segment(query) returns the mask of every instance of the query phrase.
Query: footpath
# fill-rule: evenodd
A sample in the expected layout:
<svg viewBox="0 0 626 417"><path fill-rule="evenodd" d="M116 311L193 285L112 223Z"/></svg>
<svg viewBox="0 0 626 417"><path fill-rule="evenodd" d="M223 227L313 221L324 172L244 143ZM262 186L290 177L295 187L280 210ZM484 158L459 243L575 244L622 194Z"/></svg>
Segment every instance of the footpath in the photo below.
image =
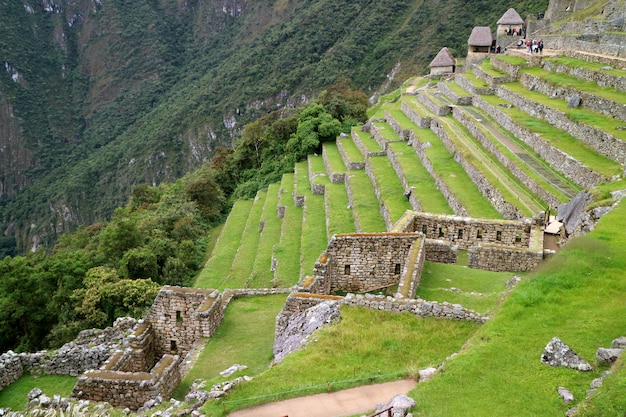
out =
<svg viewBox="0 0 626 417"><path fill-rule="evenodd" d="M328 417L351 416L361 413L365 414L375 409L377 403L387 403L397 394L406 394L416 386L416 380L402 380L387 383L368 385L326 394L320 394L281 401L237 411L228 415L228 417Z"/></svg>

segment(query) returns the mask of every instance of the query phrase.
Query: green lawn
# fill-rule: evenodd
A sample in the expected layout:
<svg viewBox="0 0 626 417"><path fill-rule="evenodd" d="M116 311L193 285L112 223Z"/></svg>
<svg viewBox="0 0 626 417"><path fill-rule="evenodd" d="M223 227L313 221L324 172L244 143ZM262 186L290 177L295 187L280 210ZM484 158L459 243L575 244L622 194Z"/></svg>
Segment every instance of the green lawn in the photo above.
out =
<svg viewBox="0 0 626 417"><path fill-rule="evenodd" d="M280 241L282 223L277 214L277 209L280 184L276 183L269 185L262 213L261 220L264 225L258 243L256 250L256 255L250 276L248 286L254 288L267 288L272 286L273 274L271 270L272 258L274 245Z"/></svg>
<svg viewBox="0 0 626 417"><path fill-rule="evenodd" d="M340 141L343 148L348 158L348 162L364 162L365 159L355 144L351 137L345 137L343 138L339 138L336 140Z"/></svg>
<svg viewBox="0 0 626 417"><path fill-rule="evenodd" d="M286 206L280 234L280 240L274 247L273 255L277 260L277 264L275 274L275 284L279 287L289 287L298 283L300 275L300 252L303 208L294 206L292 195L294 188L294 174L284 174L281 183L281 190L283 190L279 198L279 204Z"/></svg>
<svg viewBox="0 0 626 417"><path fill-rule="evenodd" d="M303 220L301 238L300 266L300 276L307 276L312 274L315 262L319 256L327 248L328 239L326 229L326 215L324 202L325 198L323 195L314 195L309 191L306 195L306 200L303 215Z"/></svg>
<svg viewBox="0 0 626 417"><path fill-rule="evenodd" d="M273 350L275 318L282 308L286 299L287 295L270 295L272 296L241 297L232 301L226 310L223 322L211 338L192 368L174 392L172 397L182 400L188 391L191 384L196 378L206 379L209 390L211 385L245 375L254 376L262 373L267 369L273 358ZM234 364L246 365L248 369L242 370L227 378L222 377L219 373Z"/></svg>
<svg viewBox="0 0 626 417"><path fill-rule="evenodd" d="M386 142L400 141L401 139L395 131L387 123L383 122L375 122L374 125L379 133Z"/></svg>
<svg viewBox="0 0 626 417"><path fill-rule="evenodd" d="M353 213L349 206L349 202L345 184L330 184L326 186L325 202L327 211L326 218L329 238L338 233L352 233L356 231Z"/></svg>
<svg viewBox="0 0 626 417"><path fill-rule="evenodd" d="M390 147L403 171L409 186L414 187L413 191L425 212L449 214L454 214L443 194L437 189L433 179L423 166L413 148L404 143L391 143Z"/></svg>
<svg viewBox="0 0 626 417"><path fill-rule="evenodd" d="M338 174L345 173L347 170L345 165L338 150L336 142L324 142L323 145L323 152L325 157L327 161L332 174Z"/></svg>
<svg viewBox="0 0 626 417"><path fill-rule="evenodd" d="M76 383L77 377L54 375L49 375L35 376L26 374L12 384L0 391L0 408L10 408L15 411L23 410L28 402L27 394L34 388L40 388L47 396L51 398L56 394L66 398L70 396L73 388Z"/></svg>
<svg viewBox="0 0 626 417"><path fill-rule="evenodd" d="M626 327L626 306L623 295L626 291L626 259L623 249L626 244L626 204L622 203L615 211L602 218L593 232L570 241L561 252L549 260L534 274L520 283L504 304L499 312L472 337L465 352L447 363L444 372L430 382L420 385L411 394L417 401L416 410L428 416L561 416L575 404L565 404L555 391L559 385L572 390L577 402L584 398L591 380L598 377L606 368L596 367L595 354L598 347L608 347L613 339L623 335ZM553 368L540 364L540 357L547 343L555 336L559 337L595 368L592 372L585 373L563 368ZM623 402L623 379L611 382L606 394ZM586 415L623 416L623 408L609 412L591 412ZM609 388L619 389L615 394L610 394Z"/></svg>
<svg viewBox="0 0 626 417"><path fill-rule="evenodd" d="M380 146L375 139L371 137L370 133L360 130L360 128L354 128L357 133L359 139L364 146L367 152L381 152L382 150Z"/></svg>
<svg viewBox="0 0 626 417"><path fill-rule="evenodd" d="M354 216L361 232L381 232L386 231L386 224L380 212L380 204L376 196L370 179L364 171L352 171L347 179L348 185L352 191L353 195L353 206Z"/></svg>
<svg viewBox="0 0 626 417"><path fill-rule="evenodd" d="M573 58L565 56L558 56L556 57L548 57L544 58L544 61L550 61L559 64L567 66L573 68L581 68L589 70L612 75L618 77L626 77L626 70L614 69L616 68L607 69L607 65L599 62L592 62L580 59Z"/></svg>
<svg viewBox="0 0 626 417"><path fill-rule="evenodd" d="M377 185L380 194L380 198L385 205L390 215L392 223L397 222L407 210L413 210L408 200L404 195L404 189L388 158L382 157L369 158L369 163Z"/></svg>
<svg viewBox="0 0 626 417"><path fill-rule="evenodd" d="M223 228L218 241L207 263L196 279L195 286L201 288L225 289L227 285L224 280L227 275L225 272L230 270L237 251L239 247L248 216L253 204L253 200L237 200L234 205Z"/></svg>
<svg viewBox="0 0 626 417"><path fill-rule="evenodd" d="M468 70L464 73L459 76L461 76L467 79L474 87L479 88L488 88L489 86L486 82L476 77L476 76L470 68L469 70Z"/></svg>
<svg viewBox="0 0 626 417"><path fill-rule="evenodd" d="M447 87L454 93L458 96L461 97L470 97L473 95L467 91L460 86L459 84L452 80L444 82Z"/></svg>
<svg viewBox="0 0 626 417"><path fill-rule="evenodd" d="M202 410L210 417L222 416L234 410L272 401L326 391L330 381L332 389L343 389L368 383L398 379L430 366L436 366L458 350L479 325L472 322L418 318L408 313L399 314L371 310L366 308L342 306L341 311L342 321L318 330L312 337L313 343L287 356L282 363L257 376L253 381L236 387L222 405L214 402L207 403Z"/></svg>

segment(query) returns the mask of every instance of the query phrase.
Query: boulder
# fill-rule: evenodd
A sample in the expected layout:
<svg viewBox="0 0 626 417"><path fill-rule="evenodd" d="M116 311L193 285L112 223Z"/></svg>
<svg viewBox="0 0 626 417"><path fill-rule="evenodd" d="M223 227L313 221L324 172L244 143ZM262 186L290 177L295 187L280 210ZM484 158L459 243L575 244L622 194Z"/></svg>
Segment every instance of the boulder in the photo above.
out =
<svg viewBox="0 0 626 417"><path fill-rule="evenodd" d="M592 369L591 365L579 356L567 345L555 336L546 346L541 357L541 363L555 367L565 367L582 371L591 371Z"/></svg>
<svg viewBox="0 0 626 417"><path fill-rule="evenodd" d="M315 330L339 317L339 301L329 300L316 305L302 312L294 314L288 318L288 322L283 331L276 337L273 349L275 363L280 363L284 358L288 354L299 348Z"/></svg>
<svg viewBox="0 0 626 417"><path fill-rule="evenodd" d="M591 195L589 192L583 191L570 200L568 203L560 205L558 208L557 220L563 222L567 233L572 234L578 227L581 224L584 217L586 207L591 201Z"/></svg>
<svg viewBox="0 0 626 417"><path fill-rule="evenodd" d="M391 407L392 408L391 413L392 417L405 417L408 410L416 405L415 400L403 394L400 394L393 397L388 403L384 404L381 403L377 404L376 413Z"/></svg>
<svg viewBox="0 0 626 417"><path fill-rule="evenodd" d="M558 393L566 404L574 401L574 397L572 392L569 390L563 387L558 387L557 389Z"/></svg>
<svg viewBox="0 0 626 417"><path fill-rule="evenodd" d="M609 366L613 364L617 360L619 356L623 351L623 349L615 349L599 348L596 353L596 358L599 365L604 365Z"/></svg>
<svg viewBox="0 0 626 417"><path fill-rule="evenodd" d="M626 349L626 336L623 336L613 340L611 344L611 348L616 349Z"/></svg>

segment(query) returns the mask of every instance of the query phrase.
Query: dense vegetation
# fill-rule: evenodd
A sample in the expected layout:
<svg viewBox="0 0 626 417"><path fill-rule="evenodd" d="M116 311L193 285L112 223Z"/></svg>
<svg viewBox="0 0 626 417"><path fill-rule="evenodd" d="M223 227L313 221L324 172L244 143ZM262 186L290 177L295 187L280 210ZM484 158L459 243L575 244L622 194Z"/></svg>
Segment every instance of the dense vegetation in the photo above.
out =
<svg viewBox="0 0 626 417"><path fill-rule="evenodd" d="M230 147L248 123L278 108L291 109L309 101L323 89L345 76L372 96L396 65L395 83L411 74L420 73L443 45L460 57L465 54L466 40L473 26L493 23L512 5L522 15L544 11L547 0L505 1L462 1L404 0L396 2L356 1L291 1L231 2L224 9L218 1L169 1L56 1L58 7L46 10L42 1L25 7L20 1L0 3L0 23L3 28L0 51L6 71L0 74L0 125L8 126L7 131L0 129L0 143L12 150L1 153L0 220L4 233L0 240L0 255L22 253L35 246L51 246L61 232L110 218L115 208L123 205L137 184L173 181L213 157L219 146Z"/></svg>

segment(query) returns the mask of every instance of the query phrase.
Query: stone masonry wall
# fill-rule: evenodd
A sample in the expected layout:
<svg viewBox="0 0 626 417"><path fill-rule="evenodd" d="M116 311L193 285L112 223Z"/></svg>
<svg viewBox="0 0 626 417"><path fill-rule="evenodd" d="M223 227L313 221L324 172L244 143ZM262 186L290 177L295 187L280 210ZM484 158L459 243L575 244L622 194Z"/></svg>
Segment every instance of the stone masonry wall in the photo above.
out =
<svg viewBox="0 0 626 417"><path fill-rule="evenodd" d="M437 85L438 90L443 94L453 100L456 105L471 105L472 97L471 95L464 96L460 96L450 89L447 83L443 82L439 82Z"/></svg>
<svg viewBox="0 0 626 417"><path fill-rule="evenodd" d="M626 55L621 38L609 34L605 34L600 36L544 36L544 44L546 48L568 51L573 51L566 54L573 57L578 58L578 55L583 59L588 56L578 53L577 55L574 51L583 51L598 55L593 57L594 62L601 62L618 68L625 69L622 61L620 62L610 57L625 57ZM580 27L574 28L576 33Z"/></svg>
<svg viewBox="0 0 626 417"><path fill-rule="evenodd" d="M527 248L525 249L505 248L491 245L480 245L469 249L469 267L472 268L493 271L532 271L541 263L544 257L543 251L535 251Z"/></svg>
<svg viewBox="0 0 626 417"><path fill-rule="evenodd" d="M439 214L423 213L407 213L407 216L413 216L413 221L407 224L404 232L422 232L427 239L440 240L446 240L456 245L461 249L468 249L473 246L489 243L497 245L521 248L526 248L530 247L531 237L532 221L528 219L518 220L500 220L480 219Z"/></svg>
<svg viewBox="0 0 626 417"><path fill-rule="evenodd" d="M421 212L422 208L418 198L413 191L415 189L411 186L410 186L402 168L395 154L390 147L387 152L387 156L389 160L405 191L405 196L408 196L409 201L413 210ZM407 143L407 152L412 152L414 151Z"/></svg>
<svg viewBox="0 0 626 417"><path fill-rule="evenodd" d="M494 87L498 84L511 82L516 80L512 75L494 76L484 70L478 65L474 65L472 68L474 73L477 78L482 80L486 82L490 86Z"/></svg>
<svg viewBox="0 0 626 417"><path fill-rule="evenodd" d="M540 136L518 125L504 113L478 96L474 96L473 101L474 105L484 111L491 117L499 121L500 125L528 145L545 161L553 168L561 173L574 182L584 187L591 187L596 185L605 180L603 176L590 169L575 159L561 151L553 147L548 143L542 140Z"/></svg>
<svg viewBox="0 0 626 417"><path fill-rule="evenodd" d="M450 107L446 104L436 102L432 97L425 93L420 91L418 93L419 101L429 110L433 113L438 116L444 116L450 113Z"/></svg>
<svg viewBox="0 0 626 417"><path fill-rule="evenodd" d="M611 87L621 91L626 92L626 77L611 74L609 71L602 70L598 71L579 67L565 65L549 60L544 60L542 64L545 69L552 72L563 73L573 76L580 79L598 84L601 87ZM588 55L574 54L567 50L566 55L574 58L583 59L588 58ZM606 64L611 67L614 62L613 62Z"/></svg>
<svg viewBox="0 0 626 417"><path fill-rule="evenodd" d="M497 147L473 121L473 118L467 116L465 112L462 108L455 108L453 112L455 119L459 121L479 142L484 147L493 155L497 158L499 162L507 168L512 174L541 199L552 207L556 207L562 203L557 197L549 192L530 177L514 162Z"/></svg>
<svg viewBox="0 0 626 417"><path fill-rule="evenodd" d="M452 264L456 263L458 254L459 245L453 245L448 241L437 239L425 239L425 253L426 255L425 260L431 262Z"/></svg>
<svg viewBox="0 0 626 417"><path fill-rule="evenodd" d="M152 326L149 322L144 321L127 339L129 347L128 357L130 358L128 365L123 369L119 369L117 370L128 372L142 372L152 368L155 364L157 360L156 356L155 335Z"/></svg>
<svg viewBox="0 0 626 417"><path fill-rule="evenodd" d="M491 65L509 74L514 81L518 78L519 72L524 66L516 65L499 58L499 55L493 55L490 59Z"/></svg>
<svg viewBox="0 0 626 417"><path fill-rule="evenodd" d="M328 155L324 147L323 150L322 155L325 168L328 175L332 184L341 184L345 182L345 173L338 173L332 171L332 167L328 159ZM337 139L336 143L338 144L339 142Z"/></svg>
<svg viewBox="0 0 626 417"><path fill-rule="evenodd" d="M471 81L462 74L455 74L455 82L461 86L465 90L470 92L474 95L480 95L484 94L489 95L494 94L493 87L484 87L480 88L475 86Z"/></svg>
<svg viewBox="0 0 626 417"><path fill-rule="evenodd" d="M11 351L9 351L0 355L0 391L11 384L16 381L22 376L24 372L21 360L18 354Z"/></svg>
<svg viewBox="0 0 626 417"><path fill-rule="evenodd" d="M153 325L155 336L155 353L157 357L167 354L186 354L191 348L195 341L202 337L210 337L219 326L223 318L223 312L221 304L222 296L218 291L193 288L176 287L164 286L159 292L145 319Z"/></svg>
<svg viewBox="0 0 626 417"><path fill-rule="evenodd" d="M336 141L338 149L343 161L348 170L360 170L364 169L365 163L364 161L356 162L350 161L348 156L343 146L343 142L340 140Z"/></svg>
<svg viewBox="0 0 626 417"><path fill-rule="evenodd" d="M315 181L318 176L323 176L324 174L317 173L313 172L312 164L310 158L307 159L308 173L308 177L312 194L317 195L325 195L325 188L324 184L320 184Z"/></svg>
<svg viewBox="0 0 626 417"><path fill-rule="evenodd" d="M78 378L71 397L80 400L105 401L116 407L127 407L132 410L137 410L147 401L159 395L166 398L170 396L175 387L180 383L181 378L179 366L180 358L176 356L166 355L148 372L122 372L102 370L88 371Z"/></svg>
<svg viewBox="0 0 626 417"><path fill-rule="evenodd" d="M401 108L402 112L417 126L421 128L429 128L432 121L432 117L423 117L414 109L408 104L402 101Z"/></svg>
<svg viewBox="0 0 626 417"><path fill-rule="evenodd" d="M453 142L447 132L437 120L432 120L431 129L441 138L442 142L449 152L454 155L455 160L460 164L481 193L504 218L511 219L519 219L524 217L520 211L512 204L507 202L497 188L492 185L489 181L471 162L466 159L457 151Z"/></svg>
<svg viewBox="0 0 626 417"><path fill-rule="evenodd" d="M412 246L420 237L413 233L383 233L379 234L347 234L335 235L329 243L326 251L331 260L329 267L331 280L329 293L342 292L367 292L398 284L402 274L402 269L408 256Z"/></svg>

